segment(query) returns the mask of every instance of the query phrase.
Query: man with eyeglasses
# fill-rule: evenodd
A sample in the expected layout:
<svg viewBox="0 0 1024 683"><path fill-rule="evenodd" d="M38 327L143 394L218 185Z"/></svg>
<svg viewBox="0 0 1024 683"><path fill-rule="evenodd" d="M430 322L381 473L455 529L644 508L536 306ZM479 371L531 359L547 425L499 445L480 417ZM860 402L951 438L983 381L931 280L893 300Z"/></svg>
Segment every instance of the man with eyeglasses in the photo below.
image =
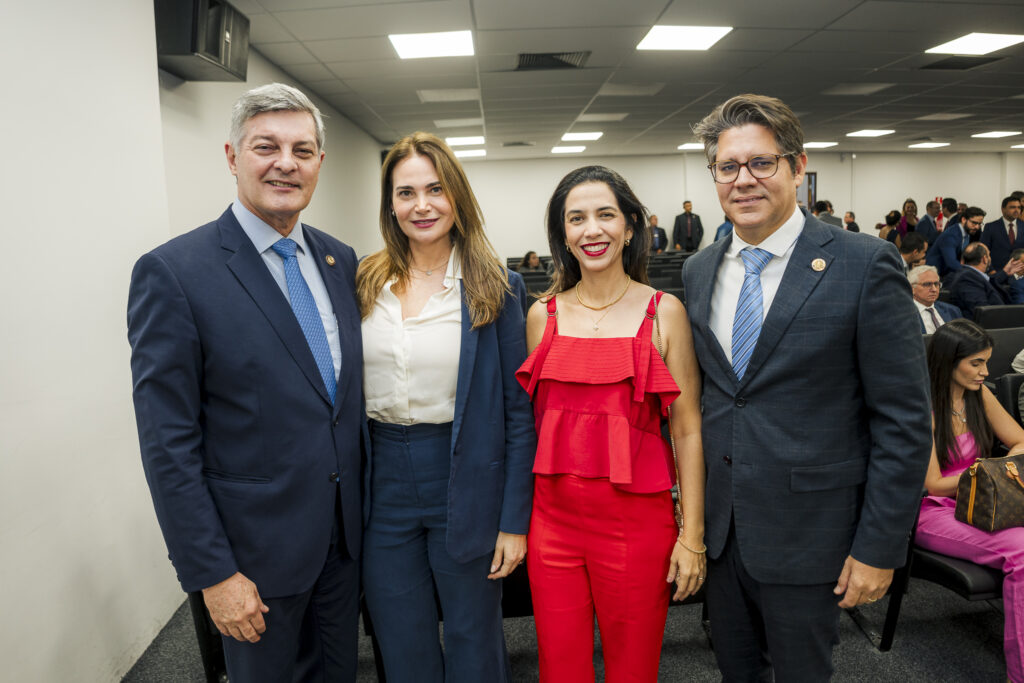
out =
<svg viewBox="0 0 1024 683"><path fill-rule="evenodd" d="M980 241L988 247L991 254L992 268L998 271L1008 262L1012 251L1019 248L1024 248L1024 221L1020 220L1022 203L1012 195L1003 199L1001 205L1002 217L985 225L981 237Z"/></svg>
<svg viewBox="0 0 1024 683"><path fill-rule="evenodd" d="M947 226L928 250L926 257L926 264L937 268L940 279L945 280L954 273L958 273L963 267L961 260L964 250L969 243L971 236L976 235L980 232L984 223L985 212L978 207L968 207L963 213L960 223Z"/></svg>
<svg viewBox="0 0 1024 683"><path fill-rule="evenodd" d="M938 300L941 288L941 284L936 267L924 265L912 268L908 274L908 279L911 285L912 293L920 322L922 334L931 334L948 321L962 317L960 309L953 305Z"/></svg>
<svg viewBox="0 0 1024 683"><path fill-rule="evenodd" d="M797 206L796 193L807 168L801 124L788 106L776 98L741 94L722 104L697 125L721 205L734 223L734 232L684 261L683 278L697 356L704 373L702 438L707 472L705 528L708 561L707 596L715 655L725 681L826 681L832 677L832 647L839 639L839 610L881 598L906 554L907 535L915 519L931 447L927 372L912 300L897 250L888 242L827 226Z"/></svg>

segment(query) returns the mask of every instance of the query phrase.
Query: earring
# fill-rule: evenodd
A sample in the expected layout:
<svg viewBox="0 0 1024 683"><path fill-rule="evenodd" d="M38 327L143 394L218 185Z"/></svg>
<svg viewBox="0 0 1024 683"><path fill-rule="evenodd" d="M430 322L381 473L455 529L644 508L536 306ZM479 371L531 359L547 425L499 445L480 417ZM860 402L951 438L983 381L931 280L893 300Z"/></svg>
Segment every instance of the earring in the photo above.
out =
<svg viewBox="0 0 1024 683"><path fill-rule="evenodd" d="M624 246L627 246L627 248L630 244L630 239L627 238L625 241Z"/></svg>

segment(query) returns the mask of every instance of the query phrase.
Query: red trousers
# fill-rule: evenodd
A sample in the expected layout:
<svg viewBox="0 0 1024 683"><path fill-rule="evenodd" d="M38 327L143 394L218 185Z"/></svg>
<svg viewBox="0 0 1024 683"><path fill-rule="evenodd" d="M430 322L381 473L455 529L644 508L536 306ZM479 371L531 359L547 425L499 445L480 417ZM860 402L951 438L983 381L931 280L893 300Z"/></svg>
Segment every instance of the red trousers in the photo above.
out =
<svg viewBox="0 0 1024 683"><path fill-rule="evenodd" d="M589 479L568 475L536 475L527 557L539 650L540 678L542 683L592 683L595 678L593 663L593 623L595 611L600 631L607 683L656 682L671 585L666 579L670 557L677 534L670 491L641 495L618 490L606 479Z"/></svg>

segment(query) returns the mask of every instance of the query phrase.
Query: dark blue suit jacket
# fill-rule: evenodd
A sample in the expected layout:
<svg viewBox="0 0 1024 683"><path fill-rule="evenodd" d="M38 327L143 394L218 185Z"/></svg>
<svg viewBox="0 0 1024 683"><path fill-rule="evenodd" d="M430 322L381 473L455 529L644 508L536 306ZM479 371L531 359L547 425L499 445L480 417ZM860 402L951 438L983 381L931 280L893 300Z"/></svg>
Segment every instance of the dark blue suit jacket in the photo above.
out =
<svg viewBox="0 0 1024 683"><path fill-rule="evenodd" d="M925 264L937 267L940 278L951 272L959 271L963 267L960 261L963 249L962 241L965 233L961 225L950 225L941 233L927 251Z"/></svg>
<svg viewBox="0 0 1024 683"><path fill-rule="evenodd" d="M916 232L921 233L925 239L929 246L933 245L939 234L935 222L927 213L920 218L915 228Z"/></svg>
<svg viewBox="0 0 1024 683"><path fill-rule="evenodd" d="M743 563L753 578L768 583L811 584L836 582L848 554L874 567L898 567L905 559L907 535L917 513L932 440L925 355L909 287L897 250L885 241L828 227L805 212L804 224L742 380L738 380L709 322L716 273L734 236L720 240L684 261L683 275L696 352L703 371L703 441L707 471L705 541L712 559L722 554L732 520ZM891 362L895 347L903 354L899 363Z"/></svg>
<svg viewBox="0 0 1024 683"><path fill-rule="evenodd" d="M362 354L360 320L354 289L355 255L352 249L326 234L304 225L305 239L317 262L339 325L342 360L335 405L331 405L311 351L287 299L229 208L218 220L172 240L140 258L133 271L128 304L128 334L132 347L133 394L143 462L163 535L183 589L190 592L216 584L239 571L255 582L262 598L294 595L310 588L323 567L335 521L343 523L348 552L357 559L361 548L360 485L362 411ZM341 516L335 504L340 486Z"/></svg>
<svg viewBox="0 0 1024 683"><path fill-rule="evenodd" d="M964 267L950 285L952 303L959 307L965 317L973 320L975 307L983 305L1002 305L1024 303L1024 279L1017 279L1007 276L1005 272L998 271L989 277L972 267Z"/></svg>
<svg viewBox="0 0 1024 683"><path fill-rule="evenodd" d="M946 322L963 317L962 313L957 306L937 300L933 305L933 307L939 315L940 319L944 322ZM918 319L920 323L921 333L925 335L926 331L921 315L917 315ZM915 311L917 310L915 305Z"/></svg>
<svg viewBox="0 0 1024 683"><path fill-rule="evenodd" d="M997 271L1001 270L1009 260L1012 253L1015 249L1024 248L1024 221L1016 219L1015 240L1011 245L1004 221L1001 216L997 220L986 224L983 229L980 241L989 248L992 261L991 268Z"/></svg>
<svg viewBox="0 0 1024 683"><path fill-rule="evenodd" d="M524 314L527 302L527 292L521 275L509 271L511 290L506 296L501 316L493 323L473 330L463 290L461 343L451 446L451 471L448 489L447 550L457 561L467 561L494 550L498 532L527 534L531 512L533 479L532 470L536 447L534 418L528 395L515 378L515 373L526 358ZM371 505L372 453L366 467L364 518L369 519Z"/></svg>

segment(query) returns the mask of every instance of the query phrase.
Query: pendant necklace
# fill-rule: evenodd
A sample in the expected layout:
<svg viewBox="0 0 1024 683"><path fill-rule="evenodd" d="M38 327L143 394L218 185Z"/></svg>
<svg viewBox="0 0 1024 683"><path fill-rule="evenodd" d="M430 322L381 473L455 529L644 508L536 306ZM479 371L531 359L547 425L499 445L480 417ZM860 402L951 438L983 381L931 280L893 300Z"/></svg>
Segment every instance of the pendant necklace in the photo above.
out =
<svg viewBox="0 0 1024 683"><path fill-rule="evenodd" d="M423 270L416 268L410 265L410 269L417 272L423 273L425 276L430 277L434 271L447 265L450 259L450 255L443 263L435 266L433 266L429 269Z"/></svg>
<svg viewBox="0 0 1024 683"><path fill-rule="evenodd" d="M592 306L583 301L580 291L580 286L581 282L577 282L575 289L576 297L579 303L586 308L591 310L604 312L597 320L593 322L593 330L598 332L600 323L609 312L611 308L623 298L627 292L631 284L631 278L627 277L625 288L622 291L614 300L602 306Z"/></svg>
<svg viewBox="0 0 1024 683"><path fill-rule="evenodd" d="M966 403L964 403L964 408L959 411L954 407L951 406L951 410L953 415L961 421L961 423L967 424L967 420L965 415Z"/></svg>

